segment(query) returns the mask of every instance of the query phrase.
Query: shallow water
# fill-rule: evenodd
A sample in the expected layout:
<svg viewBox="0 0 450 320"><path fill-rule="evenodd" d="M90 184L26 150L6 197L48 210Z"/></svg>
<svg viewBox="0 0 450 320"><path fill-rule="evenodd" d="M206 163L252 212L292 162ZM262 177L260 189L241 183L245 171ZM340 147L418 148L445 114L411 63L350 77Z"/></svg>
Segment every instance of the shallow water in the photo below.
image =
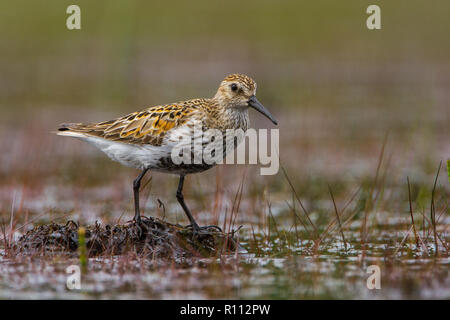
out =
<svg viewBox="0 0 450 320"><path fill-rule="evenodd" d="M94 298L109 299L212 299L345 299L428 299L433 298L450 299L450 257L427 257L411 243L394 253L398 246L392 240L381 237L368 242L363 257L360 242L347 241L345 251L343 242L336 239L323 246L314 254L313 240L301 240L295 244L288 244L275 235L269 242L264 242L264 234L249 234L247 227L241 234L241 252L210 258L198 258L181 263L157 261L132 255L97 257L89 259L87 272L82 274L80 290L68 290L66 269L69 265L78 264L78 259L60 255L41 257L18 257L11 259L4 256L4 251L0 252L0 299L90 299ZM371 274L366 269L371 265L379 265L381 273L381 289L367 289L367 279ZM257 253L253 248L255 239L261 239ZM354 231L347 231L347 239L357 238Z"/></svg>

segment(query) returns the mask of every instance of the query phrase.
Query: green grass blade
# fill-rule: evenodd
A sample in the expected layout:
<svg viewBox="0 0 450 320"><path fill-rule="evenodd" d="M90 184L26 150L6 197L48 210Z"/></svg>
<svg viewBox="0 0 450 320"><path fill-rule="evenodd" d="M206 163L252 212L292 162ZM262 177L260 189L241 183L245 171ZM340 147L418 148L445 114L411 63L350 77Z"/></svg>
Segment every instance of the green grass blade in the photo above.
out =
<svg viewBox="0 0 450 320"><path fill-rule="evenodd" d="M447 162L447 168L449 181L450 184L450 159L448 159Z"/></svg>
<svg viewBox="0 0 450 320"><path fill-rule="evenodd" d="M87 269L87 264L88 260L87 259L87 255L86 240L85 235L86 231L84 227L80 227L78 230L78 234L79 248L78 246L79 252L79 262L82 270L84 273Z"/></svg>

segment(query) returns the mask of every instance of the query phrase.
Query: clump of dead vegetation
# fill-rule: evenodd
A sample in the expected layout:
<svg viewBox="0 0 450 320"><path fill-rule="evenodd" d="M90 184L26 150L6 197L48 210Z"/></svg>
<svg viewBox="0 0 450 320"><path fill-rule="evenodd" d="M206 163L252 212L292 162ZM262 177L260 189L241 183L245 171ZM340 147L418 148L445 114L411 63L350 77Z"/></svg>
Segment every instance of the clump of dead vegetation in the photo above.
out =
<svg viewBox="0 0 450 320"><path fill-rule="evenodd" d="M85 245L85 249L88 256L109 255L120 255L131 251L140 254L145 254L153 258L187 258L195 256L213 256L225 251L233 251L237 249L237 244L233 237L233 233L226 234L213 227L203 229L199 232L193 232L192 228L166 222L160 219L143 217L140 226L133 221L120 225L102 225L98 223L94 225L81 228L75 221L69 221L65 224L52 223L35 227L19 238L12 246L13 252L29 254L64 253L76 255L80 243ZM83 230L83 241L80 241L80 230Z"/></svg>

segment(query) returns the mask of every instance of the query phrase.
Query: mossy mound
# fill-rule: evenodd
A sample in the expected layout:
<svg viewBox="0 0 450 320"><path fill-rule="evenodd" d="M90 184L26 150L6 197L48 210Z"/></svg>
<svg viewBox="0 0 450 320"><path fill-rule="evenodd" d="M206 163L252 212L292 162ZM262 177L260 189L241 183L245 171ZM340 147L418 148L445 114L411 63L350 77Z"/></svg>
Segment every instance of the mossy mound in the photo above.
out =
<svg viewBox="0 0 450 320"><path fill-rule="evenodd" d="M85 235L86 251L88 256L111 255L117 255L124 254L130 251L146 255L152 258L183 258L197 256L204 257L216 255L224 250L233 251L238 248L232 234L226 234L213 227L203 229L195 234L192 228L166 222L156 218L142 217L142 222L139 226L133 221L120 225L107 225L103 226L98 223L92 226L85 226ZM54 223L38 226L29 231L14 244L15 252L28 254L67 253L77 254L79 245L79 226L76 222L70 221L63 225Z"/></svg>

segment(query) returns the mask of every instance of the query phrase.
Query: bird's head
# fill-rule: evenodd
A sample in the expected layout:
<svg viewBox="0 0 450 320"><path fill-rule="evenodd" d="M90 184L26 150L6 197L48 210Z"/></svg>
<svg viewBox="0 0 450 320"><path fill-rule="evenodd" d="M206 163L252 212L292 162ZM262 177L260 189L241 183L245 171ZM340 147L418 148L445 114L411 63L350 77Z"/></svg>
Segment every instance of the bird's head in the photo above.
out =
<svg viewBox="0 0 450 320"><path fill-rule="evenodd" d="M222 81L214 98L218 100L220 105L228 109L232 108L237 111L247 110L249 106L258 111L268 118L276 125L277 122L267 109L256 99L256 90L257 86L255 81L251 78L245 75L239 74L230 74Z"/></svg>

